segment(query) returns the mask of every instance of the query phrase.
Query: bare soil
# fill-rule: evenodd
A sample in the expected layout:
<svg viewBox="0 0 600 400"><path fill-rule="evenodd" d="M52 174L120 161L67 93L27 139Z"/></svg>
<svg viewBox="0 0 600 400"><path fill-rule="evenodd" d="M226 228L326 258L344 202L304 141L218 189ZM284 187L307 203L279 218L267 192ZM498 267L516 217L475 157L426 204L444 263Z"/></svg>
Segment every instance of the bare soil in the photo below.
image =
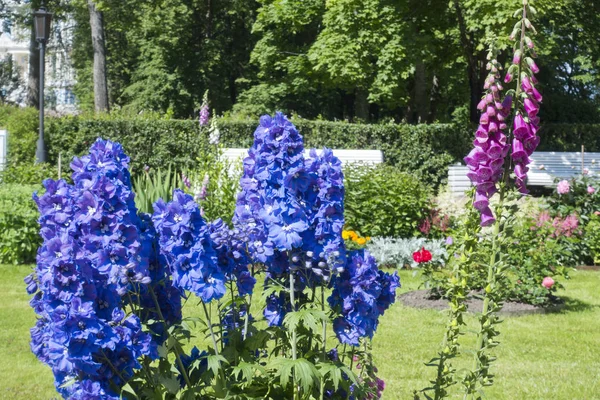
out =
<svg viewBox="0 0 600 400"><path fill-rule="evenodd" d="M428 309L443 310L448 309L448 300L441 298L437 299L433 298L429 298L429 290L418 290L405 293L398 296L398 298L405 306L422 309ZM508 315L523 315L545 313L558 311L564 306L564 302L557 297L555 301L551 306L543 307L539 307L528 304L515 302L505 302L499 314ZM475 312L481 312L483 304L481 299L471 295L466 303L468 311Z"/></svg>

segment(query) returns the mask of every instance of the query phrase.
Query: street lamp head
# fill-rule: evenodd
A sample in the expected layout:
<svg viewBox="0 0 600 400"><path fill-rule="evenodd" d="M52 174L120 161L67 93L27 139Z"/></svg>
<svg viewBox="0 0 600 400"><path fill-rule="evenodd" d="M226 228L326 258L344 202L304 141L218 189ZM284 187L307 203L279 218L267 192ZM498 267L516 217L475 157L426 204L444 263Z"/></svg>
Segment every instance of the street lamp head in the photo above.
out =
<svg viewBox="0 0 600 400"><path fill-rule="evenodd" d="M43 7L33 12L34 22L35 26L36 40L42 43L46 43L49 39L50 35L50 28L52 16L52 13L49 12Z"/></svg>

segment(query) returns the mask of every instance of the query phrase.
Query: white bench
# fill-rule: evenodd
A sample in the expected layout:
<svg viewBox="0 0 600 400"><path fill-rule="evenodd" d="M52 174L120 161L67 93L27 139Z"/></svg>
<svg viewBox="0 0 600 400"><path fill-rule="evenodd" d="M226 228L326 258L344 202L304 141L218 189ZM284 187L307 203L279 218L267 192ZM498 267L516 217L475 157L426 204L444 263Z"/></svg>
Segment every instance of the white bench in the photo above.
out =
<svg viewBox="0 0 600 400"><path fill-rule="evenodd" d="M532 186L555 187L554 179L568 179L582 174L582 156L581 152L534 152L530 158L531 162L527 176L527 185ZM458 195L463 195L472 185L466 174L469 170L468 167L461 165L453 165L449 167L448 176L448 184L452 193ZM600 153L585 152L583 156L583 168L589 171L590 175L600 176Z"/></svg>
<svg viewBox="0 0 600 400"><path fill-rule="evenodd" d="M383 161L383 154L381 150L361 150L339 149L333 149L333 154L340 159L342 165L357 163L372 164L370 165L381 164ZM222 153L223 157L231 162L235 162L248 156L248 149L242 148L225 148ZM310 150L305 150L305 158L309 157ZM321 153L323 149L317 149L317 154Z"/></svg>

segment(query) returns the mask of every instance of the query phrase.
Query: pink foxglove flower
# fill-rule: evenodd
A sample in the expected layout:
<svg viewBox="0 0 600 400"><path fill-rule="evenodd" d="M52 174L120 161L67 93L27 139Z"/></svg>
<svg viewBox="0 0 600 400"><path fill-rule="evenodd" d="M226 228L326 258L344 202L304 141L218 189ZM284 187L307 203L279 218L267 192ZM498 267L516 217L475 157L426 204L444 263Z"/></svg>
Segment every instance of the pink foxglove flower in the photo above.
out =
<svg viewBox="0 0 600 400"><path fill-rule="evenodd" d="M555 281L550 277L545 277L542 282L542 286L543 286L547 289L551 289L555 283Z"/></svg>
<svg viewBox="0 0 600 400"><path fill-rule="evenodd" d="M563 195L569 193L571 189L569 182L567 180L563 180L559 182L557 186L557 193Z"/></svg>

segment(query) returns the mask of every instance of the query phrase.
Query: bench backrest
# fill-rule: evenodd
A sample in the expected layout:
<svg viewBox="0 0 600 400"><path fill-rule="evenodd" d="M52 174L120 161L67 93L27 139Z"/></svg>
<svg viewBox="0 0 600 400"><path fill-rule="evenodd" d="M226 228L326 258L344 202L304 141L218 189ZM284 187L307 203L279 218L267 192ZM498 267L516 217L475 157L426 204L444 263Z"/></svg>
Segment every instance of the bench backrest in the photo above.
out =
<svg viewBox="0 0 600 400"><path fill-rule="evenodd" d="M333 154L339 158L343 165L354 163L379 164L383 162L383 153L379 150L363 150L341 149L333 149ZM223 149L223 157L231 161L233 161L247 157L248 153L248 149L232 148ZM309 150L305 150L305 157L309 158ZM317 149L317 154L321 153L322 150Z"/></svg>
<svg viewBox="0 0 600 400"><path fill-rule="evenodd" d="M531 162L527 176L527 184L531 186L536 186L553 187L555 179L569 179L582 173L582 156L581 152L534 152L530 158ZM471 182L467 177L468 167L461 165L453 165L449 167L448 178L448 183L452 192L456 194L462 194L471 187ZM592 152L583 154L583 168L588 170L594 175L600 175L600 153Z"/></svg>

